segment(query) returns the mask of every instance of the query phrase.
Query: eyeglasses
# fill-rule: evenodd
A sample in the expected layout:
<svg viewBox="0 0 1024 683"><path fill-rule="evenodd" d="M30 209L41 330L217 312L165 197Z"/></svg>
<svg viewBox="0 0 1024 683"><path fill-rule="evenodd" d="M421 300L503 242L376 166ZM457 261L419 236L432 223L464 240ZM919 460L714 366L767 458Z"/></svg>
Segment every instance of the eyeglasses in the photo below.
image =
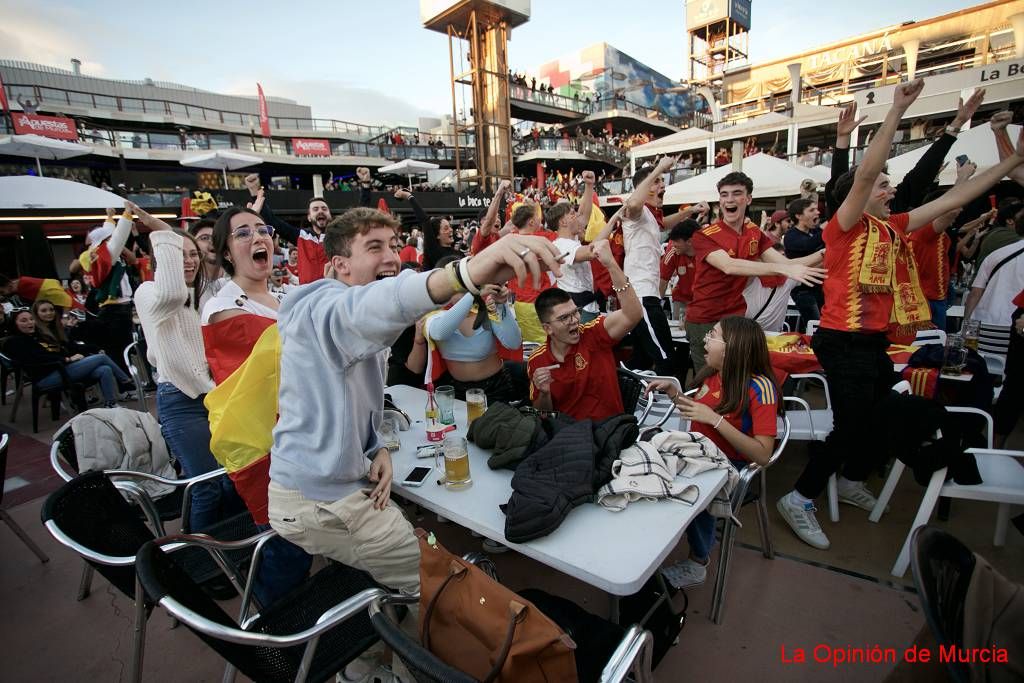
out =
<svg viewBox="0 0 1024 683"><path fill-rule="evenodd" d="M231 236L238 241L247 241L252 240L255 234L262 236L273 238L275 231L273 227L262 224L254 226L244 226L237 228L231 232Z"/></svg>
<svg viewBox="0 0 1024 683"><path fill-rule="evenodd" d="M581 318L581 312L578 308L573 311L554 318L548 321L548 325L552 322L556 322L563 325L567 325L573 322L578 322Z"/></svg>
<svg viewBox="0 0 1024 683"><path fill-rule="evenodd" d="M723 345L727 344L725 340L717 337L713 337L710 330L704 337L703 339L705 346L712 341L722 343Z"/></svg>

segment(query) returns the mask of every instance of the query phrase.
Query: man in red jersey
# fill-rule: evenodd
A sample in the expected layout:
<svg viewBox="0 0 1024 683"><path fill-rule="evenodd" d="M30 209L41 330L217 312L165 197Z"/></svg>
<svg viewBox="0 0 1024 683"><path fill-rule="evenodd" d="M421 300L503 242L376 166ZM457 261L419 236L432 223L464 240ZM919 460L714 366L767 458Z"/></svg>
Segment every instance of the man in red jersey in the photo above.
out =
<svg viewBox="0 0 1024 683"><path fill-rule="evenodd" d="M567 292L556 288L547 289L536 298L535 307L548 339L528 358L528 373L531 381L530 396L534 406L543 410L557 410L575 418L599 420L623 413L624 409L618 387L616 364L612 348L643 318L643 307L631 284L617 264L606 240L598 240L590 245L595 257L606 267L611 276L614 290L620 302L621 309L580 326L580 312Z"/></svg>
<svg viewBox="0 0 1024 683"><path fill-rule="evenodd" d="M799 538L816 548L827 549L830 542L816 521L813 499L822 493L831 474L838 474L839 501L871 511L877 501L863 483L886 453L870 430L873 406L891 390L897 376L887 352L889 330L908 331L930 325L930 314L906 236L977 197L1024 162L1024 135L1018 141L1014 154L972 179L957 185L938 199L905 213L891 214L890 206L897 193L883 170L900 119L921 92L925 82L918 80L895 88L893 104L865 154L861 165L836 180L833 197L842 204L824 228L825 258L824 304L820 326L811 342L815 353L829 380L835 426L820 449L814 452L792 491L778 500L777 509Z"/></svg>
<svg viewBox="0 0 1024 683"><path fill-rule="evenodd" d="M742 172L730 172L717 183L721 219L696 232L691 241L695 253L696 269L692 299L686 314L685 328L695 372L705 366L704 338L721 318L731 315L744 315L747 309L743 293L749 277L782 275L810 286L821 283L826 271L816 267L822 259L820 252L802 258L790 260L772 248L772 239L746 218L746 211L752 201L753 181Z"/></svg>

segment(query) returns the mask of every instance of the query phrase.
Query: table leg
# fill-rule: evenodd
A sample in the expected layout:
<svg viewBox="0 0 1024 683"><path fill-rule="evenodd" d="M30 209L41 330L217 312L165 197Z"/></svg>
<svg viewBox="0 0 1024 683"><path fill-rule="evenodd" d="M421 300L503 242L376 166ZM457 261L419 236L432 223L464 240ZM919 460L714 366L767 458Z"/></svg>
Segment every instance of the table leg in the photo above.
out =
<svg viewBox="0 0 1024 683"><path fill-rule="evenodd" d="M609 619L612 623L619 624L620 618L620 614L619 607L620 609L619 596L614 595L610 595L609 614Z"/></svg>

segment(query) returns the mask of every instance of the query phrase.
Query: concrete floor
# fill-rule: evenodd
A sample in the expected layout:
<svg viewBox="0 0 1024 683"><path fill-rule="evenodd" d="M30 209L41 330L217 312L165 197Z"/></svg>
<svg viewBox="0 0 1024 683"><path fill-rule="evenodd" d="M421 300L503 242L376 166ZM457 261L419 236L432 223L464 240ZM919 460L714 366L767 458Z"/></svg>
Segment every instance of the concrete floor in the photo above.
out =
<svg viewBox="0 0 1024 683"><path fill-rule="evenodd" d="M678 645L670 650L656 672L657 681L696 680L874 681L884 679L892 665L852 664L838 666L813 663L813 648L906 647L924 623L910 577L895 579L888 573L916 511L922 491L909 474L904 477L881 524L868 523L867 512L843 505L840 524L832 524L823 510L818 516L834 547L828 551L816 551L796 538L770 505L771 533L779 556L773 561L762 558L753 510L745 509L731 573L723 624L717 627L708 620L712 583L689 590L689 618ZM0 422L0 430L13 433L4 506L52 559L42 565L9 530L0 530L0 603L5 607L0 630L5 655L0 661L0 681L112 681L125 679L130 649L131 602L97 576L92 595L81 603L74 600L82 561L54 541L39 522L39 512L46 494L58 485L47 461L49 438L58 426L43 414L40 434L32 435L28 408L23 405L17 423ZM147 681L218 681L224 662L185 628L171 629L169 617L157 610L150 621L144 672ZM1010 578L1024 583L1024 538L1012 527L1005 548L993 548L994 505L956 501L950 521L937 523L953 532ZM495 557L502 581L514 589L536 587L571 598L597 614L607 615L608 599L603 593L511 551ZM794 442L769 474L770 503L789 489L806 460L805 445ZM415 523L434 531L454 553L479 548L479 540L452 524L440 524L430 514L420 516ZM1007 447L1024 448L1024 434L1019 427ZM808 654L808 664L790 663L799 647ZM686 557L685 543L672 556ZM9 418L9 405L2 409L0 420ZM881 481L868 482L876 492Z"/></svg>

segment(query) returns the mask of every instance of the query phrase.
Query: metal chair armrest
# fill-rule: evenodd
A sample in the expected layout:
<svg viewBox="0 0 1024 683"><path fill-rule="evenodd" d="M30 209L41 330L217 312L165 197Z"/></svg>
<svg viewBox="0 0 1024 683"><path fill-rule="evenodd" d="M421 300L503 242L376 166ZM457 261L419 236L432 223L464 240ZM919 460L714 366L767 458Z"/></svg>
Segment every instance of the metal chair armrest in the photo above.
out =
<svg viewBox="0 0 1024 683"><path fill-rule="evenodd" d="M132 566L135 562L135 556L111 556L97 552L79 543L66 534L53 519L45 521L44 525L51 535L61 544L73 550L87 560L109 566Z"/></svg>
<svg viewBox="0 0 1024 683"><path fill-rule="evenodd" d="M216 478L226 473L225 468L218 468L218 469L189 478L172 479L151 473L131 470L104 470L105 474L111 477L118 477L132 479L143 479L175 487L182 486L188 487L193 484Z"/></svg>
<svg viewBox="0 0 1024 683"><path fill-rule="evenodd" d="M651 680L651 671L653 640L652 634L635 624L629 628L603 669L600 678L601 683L618 683L625 680L632 672L635 683L644 683Z"/></svg>
<svg viewBox="0 0 1024 683"><path fill-rule="evenodd" d="M341 622L368 608L374 599L386 595L385 590L378 588L369 588L347 599L324 613L314 626L299 632L287 635L272 635L245 631L238 628L225 627L198 614L174 599L165 596L159 602L172 616L192 628L206 635L237 644L281 648L303 644L317 638Z"/></svg>
<svg viewBox="0 0 1024 683"><path fill-rule="evenodd" d="M72 481L80 473L70 471L61 464L65 462L59 452L59 438L64 431L70 428L70 422L68 422L55 433L51 444L50 455L51 466L57 474L63 481L68 482Z"/></svg>

